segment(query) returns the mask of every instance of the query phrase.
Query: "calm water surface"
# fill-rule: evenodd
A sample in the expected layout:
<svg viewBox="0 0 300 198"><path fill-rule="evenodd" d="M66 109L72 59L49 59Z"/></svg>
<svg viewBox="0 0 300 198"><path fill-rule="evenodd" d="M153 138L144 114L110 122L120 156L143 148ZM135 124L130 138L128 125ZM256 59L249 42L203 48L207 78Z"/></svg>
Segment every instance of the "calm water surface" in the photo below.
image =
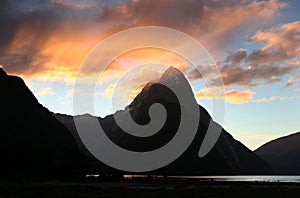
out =
<svg viewBox="0 0 300 198"><path fill-rule="evenodd" d="M289 182L300 183L300 176L171 176L171 178L175 178L198 179L201 181L211 181L209 180L218 181L235 181L260 182Z"/></svg>

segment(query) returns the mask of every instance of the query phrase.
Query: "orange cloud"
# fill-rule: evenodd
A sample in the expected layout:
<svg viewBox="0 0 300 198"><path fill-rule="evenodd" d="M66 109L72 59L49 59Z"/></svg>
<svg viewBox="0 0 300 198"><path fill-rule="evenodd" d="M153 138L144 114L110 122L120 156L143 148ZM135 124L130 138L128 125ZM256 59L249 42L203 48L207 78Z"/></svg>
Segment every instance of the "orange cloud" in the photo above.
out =
<svg viewBox="0 0 300 198"><path fill-rule="evenodd" d="M137 94L141 91L145 84L151 81L157 81L163 73L168 66L162 68L158 67L154 64L152 68L150 62L150 65L141 66L136 69L131 70L123 76L119 76L119 80L115 83L109 85L101 95L108 98L116 97L121 98L127 97L125 102L126 104L134 99ZM127 54L123 56L127 58L116 59L116 62L119 62L121 65L128 64L132 66L146 63L143 60L151 60L149 59L143 59L146 57L141 56L137 56L142 59L134 59L133 60L134 56L130 56ZM130 55L144 54L146 54L142 52L135 52L131 51ZM144 49L150 53L153 49L147 50L149 49ZM151 57L151 52L150 54L146 53ZM153 57L159 57L158 55ZM158 52L152 51L156 53ZM182 67L185 68L187 67Z"/></svg>
<svg viewBox="0 0 300 198"><path fill-rule="evenodd" d="M162 73L164 69L163 66L161 69L155 68L156 69L151 68L151 64L152 65L160 64L166 67L173 66L179 69L184 73L189 67L189 63L185 59L180 56L169 51L163 49L153 48L142 48L127 52L121 55L114 60L101 75L101 82L104 82L121 79L123 75L133 75L137 76L129 83L134 84L139 84L146 79L152 80L159 77ZM131 69L139 66L143 68L137 73L132 73Z"/></svg>
<svg viewBox="0 0 300 198"><path fill-rule="evenodd" d="M300 56L300 21L284 24L266 31L259 31L251 38L251 42L255 42L264 44L265 46L251 53L247 59L251 63L267 63L286 60L295 58Z"/></svg>
<svg viewBox="0 0 300 198"><path fill-rule="evenodd" d="M189 64L185 59L178 55L170 51L162 49L148 47L150 48L143 48L130 51L118 57L118 58L114 61L120 63L118 64L124 63L122 67L131 67L131 64L135 65L139 65L151 63L161 63L167 65L172 65L184 71L189 65ZM130 60L128 64L125 63L126 60ZM130 62L131 59L134 62Z"/></svg>
<svg viewBox="0 0 300 198"><path fill-rule="evenodd" d="M76 27L68 27L66 24L66 28L55 31L48 35L39 35L37 30L25 25L24 27L20 28L14 37L13 41L7 49L8 54L5 61L6 69L23 77L28 78L34 77L46 80L63 80L67 82L72 82L75 78L80 65L84 58L92 48L99 40L90 32L77 32Z"/></svg>
<svg viewBox="0 0 300 198"><path fill-rule="evenodd" d="M48 95L53 96L55 93L51 87L48 87L43 89L37 93L39 96L43 96Z"/></svg>
<svg viewBox="0 0 300 198"><path fill-rule="evenodd" d="M255 92L248 90L244 91L234 90L230 90L232 91L227 91L226 94L226 101L227 101L234 104L241 104L249 102L253 97L253 96L255 93Z"/></svg>
<svg viewBox="0 0 300 198"><path fill-rule="evenodd" d="M112 2L98 3L94 1L87 2L77 1L44 1L37 3L29 1L23 5L16 1L1 5L5 9L7 5L10 9L10 13L4 13L0 20L5 21L0 40L0 64L4 65L6 71L27 78L38 78L48 80L63 80L71 84L76 77L80 64L89 51L104 38L118 31L133 27L145 25L160 25L178 29L187 33L204 42L203 44L209 48L222 49L223 44L230 44L230 38L238 27L246 27L252 24L256 26L268 23L286 4L275 0L259 2L237 1L230 3L210 1L183 1L179 0L169 1L165 0L153 1L148 0L140 1L131 0L117 4ZM137 54L134 58L144 61L161 54L152 52L148 54ZM119 67L110 66L111 70L106 77L118 78L119 73ZM163 60L169 64L175 66L181 62L171 58L166 56ZM95 75L92 70L86 75ZM123 45L121 43L117 43L113 46Z"/></svg>
<svg viewBox="0 0 300 198"><path fill-rule="evenodd" d="M114 89L115 89L116 85L117 84L113 84L109 85L105 91L104 90L103 96L107 97L108 98L112 98Z"/></svg>
<svg viewBox="0 0 300 198"><path fill-rule="evenodd" d="M216 88L212 88L211 90L207 88L205 88L195 93L196 100L197 99L225 99L226 103L227 102L234 104L243 104L248 102L251 101L255 92L254 92L250 90L241 91L239 90L233 90L225 91L225 98L222 95L222 91Z"/></svg>
<svg viewBox="0 0 300 198"><path fill-rule="evenodd" d="M92 48L98 41L92 34L90 39L88 34L85 36L80 33L72 32L72 29L69 30L54 32L51 36L47 37L43 43L34 43L40 47L39 51L33 54L28 61L29 69L22 70L20 75L26 79L34 77L45 80L63 80L67 83L73 83L77 77L77 73L81 64L85 57ZM153 63L160 63L166 65L172 65L184 71L188 66L188 62L178 55L166 50L154 48L140 48L142 49L133 50L121 55L109 65L103 74L102 82L106 82L114 79L118 79L125 71L138 65ZM36 37L35 33L31 31L29 27L27 27L18 31L18 32L8 49L9 54L26 54L26 50ZM95 73L98 68L90 68L84 75L87 76L101 74ZM13 67L21 66L10 59L6 61L13 61L9 64ZM11 58L15 58L17 56L11 56Z"/></svg>

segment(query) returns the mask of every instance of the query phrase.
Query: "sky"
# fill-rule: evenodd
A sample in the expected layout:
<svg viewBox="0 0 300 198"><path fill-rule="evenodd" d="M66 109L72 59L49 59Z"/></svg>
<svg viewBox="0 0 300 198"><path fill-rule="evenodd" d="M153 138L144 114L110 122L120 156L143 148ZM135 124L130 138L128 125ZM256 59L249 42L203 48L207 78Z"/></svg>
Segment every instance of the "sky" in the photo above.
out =
<svg viewBox="0 0 300 198"><path fill-rule="evenodd" d="M224 83L225 93L225 119L222 126L236 138L252 150L273 139L300 131L299 121L300 113L300 1L267 0L263 1L241 0L224 1L218 0L159 0L155 1L147 0L110 1L98 0L61 0L29 1L3 0L0 4L0 65L7 73L22 77L39 102L50 110L57 113L74 114L72 102L74 94L85 94L74 92L74 87L80 66L92 49L105 39L121 31L136 27L151 26L161 26L175 29L184 33L197 40L213 58L215 63L199 65L211 78L205 80L185 59L167 50L151 48L136 49L120 55L106 69L102 88L95 92L95 112L84 112L84 105L82 113L90 113L103 117L116 111L112 106L113 91L120 77L135 65L158 63L174 66L183 72L191 84L197 101L211 113L213 101L221 99L212 95L211 91L219 88L211 70L213 66L218 67ZM120 85L123 90L129 90L130 96L127 103L138 93L146 79L156 79L163 72L155 67L140 69L136 78ZM90 70L84 73L84 77L99 75L96 70ZM112 44L112 50L125 45L127 41Z"/></svg>

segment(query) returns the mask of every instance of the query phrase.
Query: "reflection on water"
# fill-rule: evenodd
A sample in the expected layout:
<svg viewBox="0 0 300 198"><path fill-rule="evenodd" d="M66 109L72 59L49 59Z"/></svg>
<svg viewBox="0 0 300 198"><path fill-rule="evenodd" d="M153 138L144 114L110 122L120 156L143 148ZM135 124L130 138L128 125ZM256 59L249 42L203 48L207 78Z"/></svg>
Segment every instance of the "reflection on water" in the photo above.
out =
<svg viewBox="0 0 300 198"><path fill-rule="evenodd" d="M198 179L202 181L238 181L257 182L289 182L300 183L300 176L182 176L184 177L179 176L176 178L183 178Z"/></svg>
<svg viewBox="0 0 300 198"><path fill-rule="evenodd" d="M168 176L168 178L179 179L192 179L202 181L236 181L255 182L287 182L300 183L300 176ZM148 175L124 175L124 178L128 179L144 177L148 177L150 176ZM153 177L162 178L163 176L156 175L152 175L149 177Z"/></svg>

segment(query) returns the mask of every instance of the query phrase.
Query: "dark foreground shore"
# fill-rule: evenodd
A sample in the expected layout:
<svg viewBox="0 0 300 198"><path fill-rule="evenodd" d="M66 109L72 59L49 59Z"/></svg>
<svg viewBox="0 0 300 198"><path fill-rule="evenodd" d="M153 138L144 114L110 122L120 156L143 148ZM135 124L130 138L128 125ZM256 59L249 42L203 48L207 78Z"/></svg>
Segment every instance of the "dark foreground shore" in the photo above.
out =
<svg viewBox="0 0 300 198"><path fill-rule="evenodd" d="M13 198L17 197L30 198L53 198L57 197L66 198L85 198L108 197L180 197L188 198L191 197L247 197L264 197L262 198L270 197L274 198L279 197L298 197L300 194L300 184L296 183L280 183L258 182L233 182L201 181L173 180L171 181L108 181L97 183L46 182L26 184L0 184L0 198Z"/></svg>

